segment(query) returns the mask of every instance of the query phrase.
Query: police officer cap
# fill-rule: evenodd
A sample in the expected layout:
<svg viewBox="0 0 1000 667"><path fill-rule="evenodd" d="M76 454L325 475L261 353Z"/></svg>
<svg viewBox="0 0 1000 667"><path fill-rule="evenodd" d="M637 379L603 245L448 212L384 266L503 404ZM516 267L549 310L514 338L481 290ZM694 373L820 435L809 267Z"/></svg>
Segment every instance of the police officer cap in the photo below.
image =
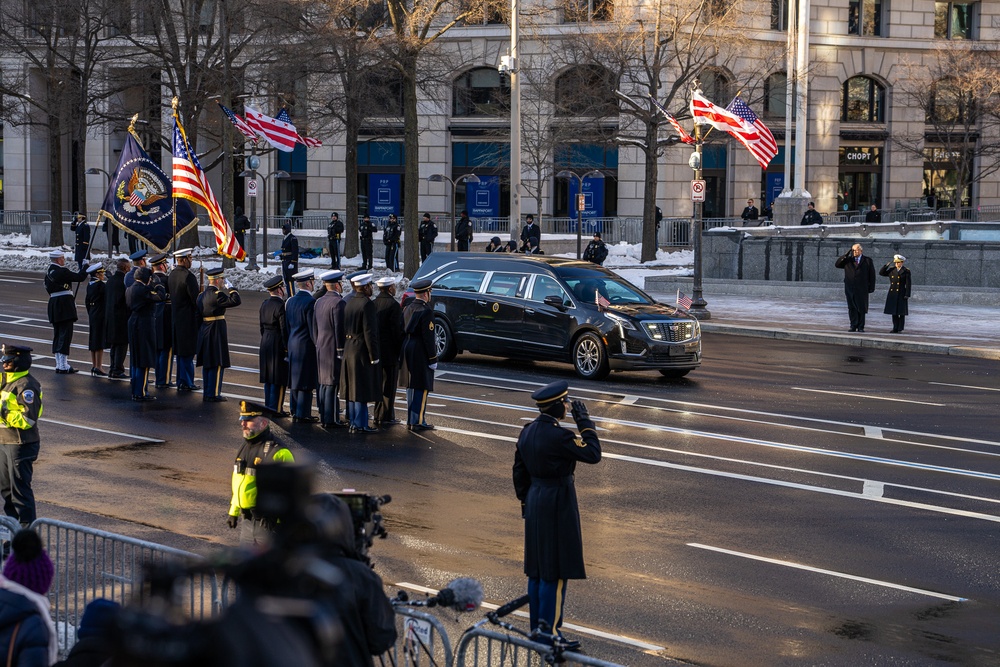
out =
<svg viewBox="0 0 1000 667"><path fill-rule="evenodd" d="M166 263L168 256L166 253L158 253L150 258L150 264L155 265L161 263Z"/></svg>
<svg viewBox="0 0 1000 667"><path fill-rule="evenodd" d="M0 352L2 352L2 357L0 357L0 363L7 363L16 359L21 355L28 355L33 350L29 347L7 344L3 344L0 348Z"/></svg>
<svg viewBox="0 0 1000 667"><path fill-rule="evenodd" d="M328 283L339 282L343 277L344 273L340 270L328 270L320 273L319 279L324 282L330 282Z"/></svg>
<svg viewBox="0 0 1000 667"><path fill-rule="evenodd" d="M372 274L368 273L358 275L351 279L352 284L358 287L370 284L372 280Z"/></svg>
<svg viewBox="0 0 1000 667"><path fill-rule="evenodd" d="M296 273L291 277L297 282L301 282L313 280L314 276L314 273L312 269L305 269Z"/></svg>
<svg viewBox="0 0 1000 667"><path fill-rule="evenodd" d="M206 275L210 277L219 277L223 276L225 271L223 267L214 267L206 271Z"/></svg>
<svg viewBox="0 0 1000 667"><path fill-rule="evenodd" d="M426 292L430 290L433 282L429 279L422 279L413 282L409 285L415 293L419 293Z"/></svg>
<svg viewBox="0 0 1000 667"><path fill-rule="evenodd" d="M425 219L431 219L431 214L425 212L422 217Z"/></svg>
<svg viewBox="0 0 1000 667"><path fill-rule="evenodd" d="M177 250L173 253L173 258L178 258L191 256L193 252L193 248L187 248L183 249Z"/></svg>
<svg viewBox="0 0 1000 667"><path fill-rule="evenodd" d="M50 259L56 259L61 258L65 256L61 250L57 249L50 251L48 255Z"/></svg>
<svg viewBox="0 0 1000 667"><path fill-rule="evenodd" d="M556 381L532 393L531 397L536 403L539 408L545 407L555 402L563 400L568 394L568 381Z"/></svg>
<svg viewBox="0 0 1000 667"><path fill-rule="evenodd" d="M376 285L381 288L388 287L394 285L396 281L392 276L386 276L381 278L376 281Z"/></svg>
<svg viewBox="0 0 1000 667"><path fill-rule="evenodd" d="M86 272L91 275L100 271L102 272L105 271L104 266L100 263L95 263L87 267Z"/></svg>
<svg viewBox="0 0 1000 667"><path fill-rule="evenodd" d="M264 288L270 291L282 285L283 281L282 277L279 275L274 275L263 283Z"/></svg>
<svg viewBox="0 0 1000 667"><path fill-rule="evenodd" d="M134 276L136 281L146 283L151 277L152 273L150 269L145 267L141 267L136 270Z"/></svg>
<svg viewBox="0 0 1000 667"><path fill-rule="evenodd" d="M243 400L240 404L240 412L239 421L248 421L260 416L271 418L275 413L264 406L249 401Z"/></svg>
<svg viewBox="0 0 1000 667"><path fill-rule="evenodd" d="M149 252L145 249L140 249L130 255L129 259L133 261L137 261L145 257Z"/></svg>

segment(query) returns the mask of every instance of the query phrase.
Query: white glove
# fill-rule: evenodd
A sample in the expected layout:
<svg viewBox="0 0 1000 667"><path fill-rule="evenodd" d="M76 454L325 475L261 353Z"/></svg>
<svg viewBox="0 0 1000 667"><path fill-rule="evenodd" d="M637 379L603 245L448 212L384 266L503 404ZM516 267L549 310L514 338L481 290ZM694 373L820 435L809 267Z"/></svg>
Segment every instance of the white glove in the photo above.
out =
<svg viewBox="0 0 1000 667"><path fill-rule="evenodd" d="M372 361L372 365L377 365L380 363L380 359L377 359Z"/></svg>
<svg viewBox="0 0 1000 667"><path fill-rule="evenodd" d="M233 289L233 286L229 279L226 279L224 284L227 289Z"/></svg>
<svg viewBox="0 0 1000 667"><path fill-rule="evenodd" d="M81 264L84 268L88 267L90 263L89 259L85 258L83 258Z"/></svg>
<svg viewBox="0 0 1000 667"><path fill-rule="evenodd" d="M432 370L437 370L438 364L436 363L434 363L428 366Z"/></svg>

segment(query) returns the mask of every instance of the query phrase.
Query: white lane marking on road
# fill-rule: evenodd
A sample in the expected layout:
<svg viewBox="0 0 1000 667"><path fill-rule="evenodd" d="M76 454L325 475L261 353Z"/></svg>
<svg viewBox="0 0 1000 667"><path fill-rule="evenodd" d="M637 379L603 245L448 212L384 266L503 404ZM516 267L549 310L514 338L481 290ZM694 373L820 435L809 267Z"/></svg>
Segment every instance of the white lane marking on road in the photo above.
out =
<svg viewBox="0 0 1000 667"><path fill-rule="evenodd" d="M985 391L992 391L996 392L1000 391L1000 388L992 387L987 387L971 385L957 384L952 383L936 382L933 381L928 384L953 387L960 388L973 389Z"/></svg>
<svg viewBox="0 0 1000 667"><path fill-rule="evenodd" d="M19 284L29 284L32 282L25 280L8 278L4 278L0 277L0 282L3 282Z"/></svg>
<svg viewBox="0 0 1000 667"><path fill-rule="evenodd" d="M959 597L889 582L806 565L789 561L781 560L698 543L686 543L691 547L768 563L792 568L875 585L937 598L955 602L967 601L967 598Z"/></svg>
<svg viewBox="0 0 1000 667"><path fill-rule="evenodd" d="M632 395L625 395L619 402L619 404L624 405L633 405L639 401L641 397Z"/></svg>
<svg viewBox="0 0 1000 667"><path fill-rule="evenodd" d="M879 498L884 496L884 490L885 484L871 480L865 480L863 485L862 496Z"/></svg>
<svg viewBox="0 0 1000 667"><path fill-rule="evenodd" d="M759 483L770 485L875 502L981 520L1000 523L1000 516L896 499L869 497L859 493L755 476L708 469L656 460L604 452L601 458L618 460L684 471L694 473Z"/></svg>
<svg viewBox="0 0 1000 667"><path fill-rule="evenodd" d="M881 428L873 426L865 425L864 430L865 437L876 439L883 439L883 432Z"/></svg>
<svg viewBox="0 0 1000 667"><path fill-rule="evenodd" d="M921 401L908 399L892 398L879 395L816 389L801 387L791 387L795 390L825 394L852 397L865 399L906 403L939 407L945 407L947 404Z"/></svg>
<svg viewBox="0 0 1000 667"><path fill-rule="evenodd" d="M666 648L621 635L614 634L569 623L564 622L562 627L571 629L582 634L594 636L632 646L647 651L662 651ZM406 582L398 582L393 586L405 588L430 595L436 595L439 590ZM485 602L481 602L480 607L491 610L496 610L500 606ZM522 611L516 611L512 614L524 618L529 618L529 613Z"/></svg>
<svg viewBox="0 0 1000 667"><path fill-rule="evenodd" d="M136 439L148 442L161 443L166 441L164 440L135 434L120 432L98 428L75 423L52 419L42 417L40 421L64 426L74 428L86 430L112 435Z"/></svg>

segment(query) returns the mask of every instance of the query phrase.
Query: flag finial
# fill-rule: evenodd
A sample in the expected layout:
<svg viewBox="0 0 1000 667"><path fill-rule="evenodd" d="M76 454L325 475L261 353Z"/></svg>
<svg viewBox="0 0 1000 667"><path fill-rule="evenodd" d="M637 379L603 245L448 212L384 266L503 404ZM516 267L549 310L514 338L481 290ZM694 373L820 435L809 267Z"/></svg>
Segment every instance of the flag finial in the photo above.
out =
<svg viewBox="0 0 1000 667"><path fill-rule="evenodd" d="M178 97L174 96L171 103L173 112L176 113L179 103L179 101Z"/></svg>

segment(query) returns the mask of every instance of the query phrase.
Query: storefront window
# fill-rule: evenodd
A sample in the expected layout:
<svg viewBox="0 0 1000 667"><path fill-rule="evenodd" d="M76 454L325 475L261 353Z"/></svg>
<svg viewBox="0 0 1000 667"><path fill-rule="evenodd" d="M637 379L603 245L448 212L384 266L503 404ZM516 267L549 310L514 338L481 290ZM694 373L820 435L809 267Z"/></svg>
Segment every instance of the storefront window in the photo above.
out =
<svg viewBox="0 0 1000 667"><path fill-rule="evenodd" d="M882 209L882 147L840 147L839 152L839 178L838 209L842 211L860 211L868 208L873 204Z"/></svg>
<svg viewBox="0 0 1000 667"><path fill-rule="evenodd" d="M929 206L936 208L950 208L956 206L958 186L958 171L956 167L956 162L960 161L960 157L944 148L929 148L924 151L925 158L923 170L923 190ZM971 183L966 183L961 199L961 206L966 207L971 205Z"/></svg>

